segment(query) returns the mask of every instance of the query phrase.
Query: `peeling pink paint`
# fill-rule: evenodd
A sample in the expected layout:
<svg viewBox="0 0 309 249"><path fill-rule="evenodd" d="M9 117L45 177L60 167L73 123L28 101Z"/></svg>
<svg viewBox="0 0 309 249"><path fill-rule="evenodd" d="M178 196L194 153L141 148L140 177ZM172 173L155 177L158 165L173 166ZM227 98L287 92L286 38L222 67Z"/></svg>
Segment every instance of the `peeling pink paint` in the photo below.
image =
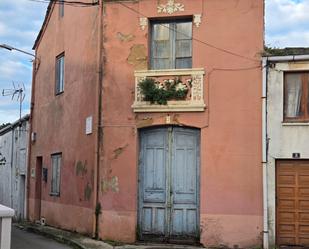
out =
<svg viewBox="0 0 309 249"><path fill-rule="evenodd" d="M195 1L181 0L185 7L185 11L172 14L178 16L191 16L195 14L202 14L202 21L199 27L193 26L193 36L197 39L216 46L257 60L249 60L226 53L195 41L193 43L193 68L204 68L206 72L204 94L207 107L206 111L201 113L154 113L134 114L131 107L135 97L129 93L134 89L134 70L142 69L137 59L135 63L132 48L137 45L145 47L148 59L149 26L142 31L139 24L139 15L115 2L106 3L104 21L106 60L104 78L103 117L104 130L103 155L111 155L113 148L128 143L129 145L124 154L111 164L113 174L118 177L120 191L100 194L103 212L100 222L100 236L104 238L134 242L136 238L137 217L138 163L139 146L138 141L138 129L136 135L132 135L132 128L148 127L158 125L166 125L166 115L170 115L170 124L201 128L201 198L200 203L201 243L205 245L249 246L261 244L262 218L262 188L261 153L261 73L259 55L263 48L263 1L249 0L221 0ZM170 18L170 14L157 14L157 1L125 2L125 5L151 18L163 17ZM125 42L118 40L118 31L134 36L134 40ZM210 219L215 219L218 226L211 226ZM247 70L222 70L222 69L252 68ZM101 162L102 168L106 166L106 157ZM123 220L131 220L124 225ZM118 229L108 229L112 226ZM105 174L103 169L101 178Z"/></svg>

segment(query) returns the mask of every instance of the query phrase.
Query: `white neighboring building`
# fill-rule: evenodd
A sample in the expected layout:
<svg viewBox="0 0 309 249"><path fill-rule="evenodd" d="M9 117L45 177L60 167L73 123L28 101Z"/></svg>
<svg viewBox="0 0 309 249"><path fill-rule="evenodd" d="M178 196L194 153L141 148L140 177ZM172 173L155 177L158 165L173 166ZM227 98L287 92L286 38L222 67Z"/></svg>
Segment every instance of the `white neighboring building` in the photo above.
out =
<svg viewBox="0 0 309 249"><path fill-rule="evenodd" d="M15 219L26 219L26 198L27 164L27 155L29 127L29 115L26 115L20 120L0 130L0 204L10 207L15 210Z"/></svg>
<svg viewBox="0 0 309 249"><path fill-rule="evenodd" d="M263 57L264 72L263 89L266 94L266 115L264 119L264 149L266 157L263 161L266 167L264 173L264 200L267 200L267 206L264 206L264 217L266 217L266 226L264 222L264 231L269 237L269 246L278 245L309 245L309 50L304 48L298 49L284 49L280 51L291 55Z"/></svg>

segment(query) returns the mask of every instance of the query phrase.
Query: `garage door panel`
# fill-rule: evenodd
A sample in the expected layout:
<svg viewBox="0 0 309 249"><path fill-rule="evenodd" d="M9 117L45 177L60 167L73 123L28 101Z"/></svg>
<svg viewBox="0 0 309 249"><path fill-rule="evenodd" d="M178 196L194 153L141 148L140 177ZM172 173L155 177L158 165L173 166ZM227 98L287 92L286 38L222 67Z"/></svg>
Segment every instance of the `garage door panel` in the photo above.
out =
<svg viewBox="0 0 309 249"><path fill-rule="evenodd" d="M294 235L296 231L296 225L294 224L280 224L278 228L278 229L282 235L285 234L291 235L292 234Z"/></svg>
<svg viewBox="0 0 309 249"><path fill-rule="evenodd" d="M300 187L298 191L298 196L301 197L305 197L309 199L309 187Z"/></svg>
<svg viewBox="0 0 309 249"><path fill-rule="evenodd" d="M296 213L294 212L283 212L285 211L279 213L280 216L279 219L283 222L294 222L296 218Z"/></svg>
<svg viewBox="0 0 309 249"><path fill-rule="evenodd" d="M306 235L308 236L305 236L309 238L309 224L305 224L307 225L299 225L299 231L300 235Z"/></svg>
<svg viewBox="0 0 309 249"><path fill-rule="evenodd" d="M276 182L276 198L277 196L276 209L277 211L276 216L277 245L294 245L309 246L309 165L308 161L294 160L296 161L277 161Z"/></svg>
<svg viewBox="0 0 309 249"><path fill-rule="evenodd" d="M298 181L301 186L309 186L309 172L307 172L306 176L303 172L301 176L300 174L298 177Z"/></svg>
<svg viewBox="0 0 309 249"><path fill-rule="evenodd" d="M278 202L279 206L278 204L280 210L289 210L294 209L296 208L296 204L295 200L289 199L279 199Z"/></svg>
<svg viewBox="0 0 309 249"><path fill-rule="evenodd" d="M281 236L283 237L279 237L278 239L278 243L282 245L295 245L296 243L295 236L287 237Z"/></svg>
<svg viewBox="0 0 309 249"><path fill-rule="evenodd" d="M308 245L309 245L309 238L306 238L300 237L299 242L300 245L305 245L303 246Z"/></svg>
<svg viewBox="0 0 309 249"><path fill-rule="evenodd" d="M299 215L299 220L302 222L309 222L309 212L300 212Z"/></svg>
<svg viewBox="0 0 309 249"><path fill-rule="evenodd" d="M298 202L299 204L298 205L300 210L305 210L303 211L309 210L309 200L299 200Z"/></svg>
<svg viewBox="0 0 309 249"><path fill-rule="evenodd" d="M296 194L295 192L295 188L289 187L279 187L278 189L278 193L280 196L280 198L285 198L290 197L294 198L295 194Z"/></svg>
<svg viewBox="0 0 309 249"><path fill-rule="evenodd" d="M279 177L279 181L280 181L282 185L295 185L296 181L296 179L295 175L288 174L286 175L280 175Z"/></svg>

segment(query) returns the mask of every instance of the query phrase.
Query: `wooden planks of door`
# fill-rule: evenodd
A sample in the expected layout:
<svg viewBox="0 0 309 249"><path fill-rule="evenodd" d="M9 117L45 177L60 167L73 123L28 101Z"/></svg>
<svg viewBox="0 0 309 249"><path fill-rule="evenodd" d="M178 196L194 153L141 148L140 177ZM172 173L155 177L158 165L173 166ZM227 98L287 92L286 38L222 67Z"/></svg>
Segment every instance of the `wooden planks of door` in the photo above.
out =
<svg viewBox="0 0 309 249"><path fill-rule="evenodd" d="M193 241L198 240L199 232L199 130L186 128L174 127L160 127L140 131L140 149L139 182L139 237L143 240L162 240L166 241L179 240Z"/></svg>
<svg viewBox="0 0 309 249"><path fill-rule="evenodd" d="M276 237L277 245L294 245L309 246L309 160L281 160L276 162Z"/></svg>

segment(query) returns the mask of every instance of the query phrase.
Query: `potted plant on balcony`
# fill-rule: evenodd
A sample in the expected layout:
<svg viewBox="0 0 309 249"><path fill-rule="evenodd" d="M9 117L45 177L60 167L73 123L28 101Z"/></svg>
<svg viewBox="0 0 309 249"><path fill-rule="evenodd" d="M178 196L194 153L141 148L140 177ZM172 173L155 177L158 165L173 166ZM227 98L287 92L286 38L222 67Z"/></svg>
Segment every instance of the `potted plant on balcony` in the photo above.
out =
<svg viewBox="0 0 309 249"><path fill-rule="evenodd" d="M155 78L147 77L139 81L138 86L143 97L143 101L148 101L152 104L167 105L168 100L186 100L189 89L187 84L183 83L180 78L170 79L163 80L162 82L158 81Z"/></svg>

